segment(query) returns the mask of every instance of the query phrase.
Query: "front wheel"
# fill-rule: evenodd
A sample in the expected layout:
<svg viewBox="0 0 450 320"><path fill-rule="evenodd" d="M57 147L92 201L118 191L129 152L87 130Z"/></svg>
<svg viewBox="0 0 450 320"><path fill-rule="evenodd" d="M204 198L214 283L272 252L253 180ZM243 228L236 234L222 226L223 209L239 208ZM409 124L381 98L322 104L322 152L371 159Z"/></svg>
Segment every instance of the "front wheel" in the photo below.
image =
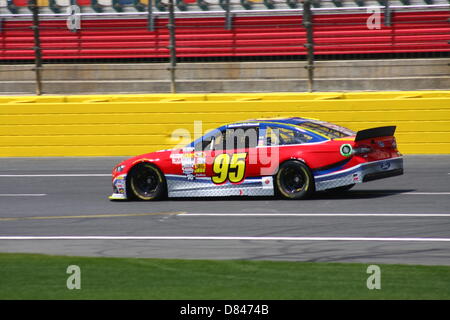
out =
<svg viewBox="0 0 450 320"><path fill-rule="evenodd" d="M130 200L159 200L166 194L166 184L165 179L161 171L155 166L149 163L140 163L131 169L127 177L127 195Z"/></svg>
<svg viewBox="0 0 450 320"><path fill-rule="evenodd" d="M279 169L275 179L276 181L276 189L278 193L283 197L287 199L303 199L308 197L314 190L314 182L313 177L309 169L306 165L299 161L294 160L290 160L282 164Z"/></svg>

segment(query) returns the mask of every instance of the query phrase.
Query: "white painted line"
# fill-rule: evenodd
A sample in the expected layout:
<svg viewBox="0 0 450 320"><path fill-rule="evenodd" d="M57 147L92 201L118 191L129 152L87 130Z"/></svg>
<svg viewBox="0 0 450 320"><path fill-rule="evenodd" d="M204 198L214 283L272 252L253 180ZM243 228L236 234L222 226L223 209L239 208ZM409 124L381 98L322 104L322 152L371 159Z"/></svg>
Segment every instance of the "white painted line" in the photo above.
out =
<svg viewBox="0 0 450 320"><path fill-rule="evenodd" d="M402 192L397 194L412 195L450 195L450 192ZM396 194L395 191L393 192L387 192L385 193Z"/></svg>
<svg viewBox="0 0 450 320"><path fill-rule="evenodd" d="M0 197L40 197L45 196L48 194L0 194Z"/></svg>
<svg viewBox="0 0 450 320"><path fill-rule="evenodd" d="M228 217L241 216L250 217L450 217L450 213L181 213L176 216L187 217Z"/></svg>
<svg viewBox="0 0 450 320"><path fill-rule="evenodd" d="M391 195L450 195L450 192L396 192L395 190L389 191L373 191L355 190L357 194L377 195L384 195L382 194Z"/></svg>
<svg viewBox="0 0 450 320"><path fill-rule="evenodd" d="M29 178L38 177L111 177L111 174L86 174L82 173L84 174L4 174L0 175L0 177L5 178L16 178L14 177L20 178L25 177Z"/></svg>
<svg viewBox="0 0 450 320"><path fill-rule="evenodd" d="M191 240L216 240L227 241L231 240L238 241L384 241L407 242L450 242L450 238L405 238L383 237L261 237L217 236L0 236L0 240L180 240L184 241Z"/></svg>

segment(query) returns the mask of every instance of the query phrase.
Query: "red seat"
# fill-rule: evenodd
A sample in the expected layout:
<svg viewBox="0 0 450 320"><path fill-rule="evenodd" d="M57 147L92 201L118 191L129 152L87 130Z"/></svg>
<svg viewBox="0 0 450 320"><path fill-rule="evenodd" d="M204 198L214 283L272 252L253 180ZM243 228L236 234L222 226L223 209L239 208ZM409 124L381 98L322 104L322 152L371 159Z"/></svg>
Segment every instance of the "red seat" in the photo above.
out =
<svg viewBox="0 0 450 320"><path fill-rule="evenodd" d="M22 7L27 7L28 5L28 0L12 0L12 2L15 6Z"/></svg>

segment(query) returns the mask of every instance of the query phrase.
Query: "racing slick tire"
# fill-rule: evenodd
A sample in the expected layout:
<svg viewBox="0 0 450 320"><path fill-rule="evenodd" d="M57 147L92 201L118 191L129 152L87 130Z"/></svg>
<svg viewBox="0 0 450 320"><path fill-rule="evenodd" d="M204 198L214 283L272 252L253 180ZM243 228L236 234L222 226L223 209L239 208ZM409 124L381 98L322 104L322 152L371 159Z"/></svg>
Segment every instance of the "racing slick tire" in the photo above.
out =
<svg viewBox="0 0 450 320"><path fill-rule="evenodd" d="M277 194L286 199L304 199L311 195L315 188L313 177L308 167L302 162L295 160L290 160L285 162L280 166L275 178Z"/></svg>
<svg viewBox="0 0 450 320"><path fill-rule="evenodd" d="M163 174L157 167L152 164L145 162L138 164L131 169L127 176L127 198L131 200L142 200L144 201L159 200L166 196L167 192L167 185Z"/></svg>
<svg viewBox="0 0 450 320"><path fill-rule="evenodd" d="M349 184L351 185L347 185L343 186L330 189L324 191L329 192L345 192L349 190L355 186L355 184Z"/></svg>

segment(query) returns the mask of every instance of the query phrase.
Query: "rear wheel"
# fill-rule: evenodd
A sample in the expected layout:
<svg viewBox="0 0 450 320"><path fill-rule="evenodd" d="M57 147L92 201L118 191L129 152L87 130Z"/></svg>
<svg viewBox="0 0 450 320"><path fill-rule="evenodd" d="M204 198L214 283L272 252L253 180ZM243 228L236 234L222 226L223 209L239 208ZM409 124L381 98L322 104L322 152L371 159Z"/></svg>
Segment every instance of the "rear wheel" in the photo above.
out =
<svg viewBox="0 0 450 320"><path fill-rule="evenodd" d="M299 161L294 160L290 160L282 164L279 169L275 179L276 181L276 189L279 195L287 199L303 199L308 197L314 190L314 184L313 177L309 169L306 165Z"/></svg>
<svg viewBox="0 0 450 320"><path fill-rule="evenodd" d="M155 166L149 163L141 163L132 168L127 177L127 195L130 200L160 200L166 193L166 181L161 171Z"/></svg>

